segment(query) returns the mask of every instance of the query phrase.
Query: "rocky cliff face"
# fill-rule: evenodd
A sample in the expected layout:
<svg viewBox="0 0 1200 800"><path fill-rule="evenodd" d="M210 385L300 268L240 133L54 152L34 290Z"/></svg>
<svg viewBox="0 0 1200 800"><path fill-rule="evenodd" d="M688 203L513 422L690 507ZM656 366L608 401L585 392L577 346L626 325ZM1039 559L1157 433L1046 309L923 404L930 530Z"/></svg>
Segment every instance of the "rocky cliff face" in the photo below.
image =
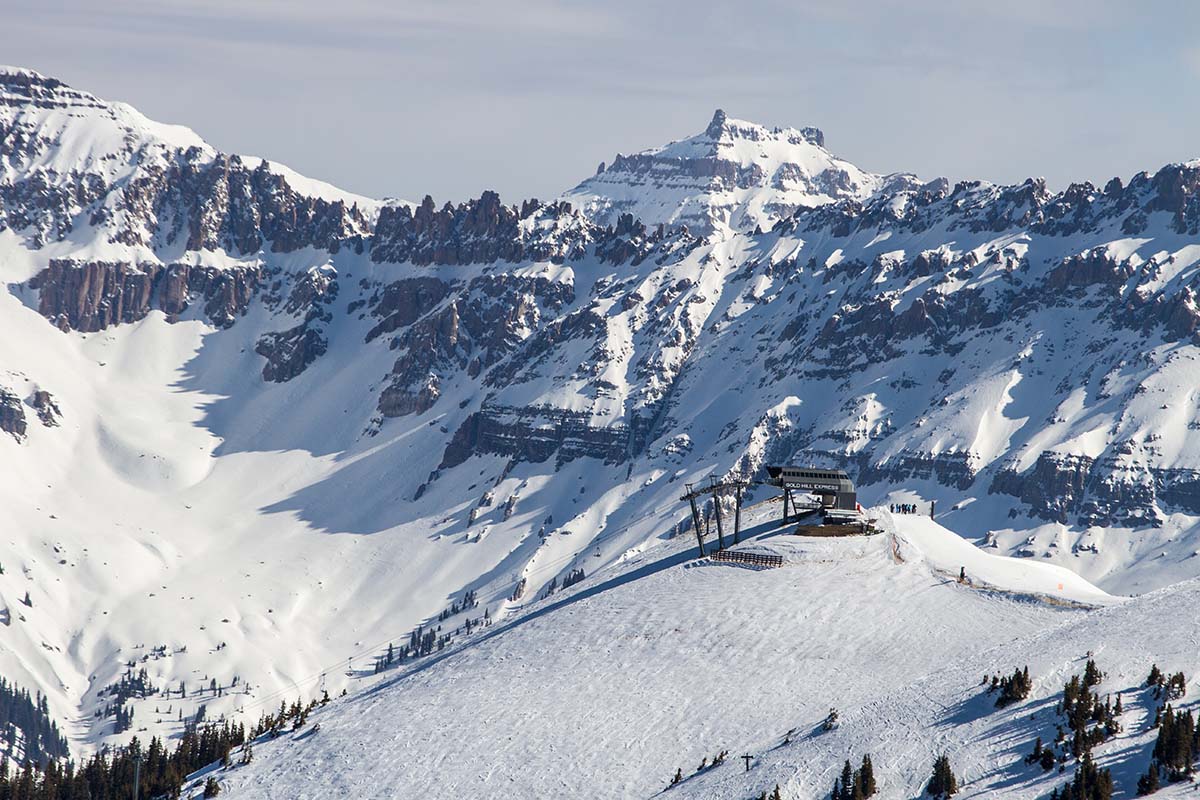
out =
<svg viewBox="0 0 1200 800"><path fill-rule="evenodd" d="M227 269L178 264L107 262L54 259L47 268L29 282L29 287L38 290L38 310L61 329L94 332L119 324L140 321L153 309L162 310L169 319L179 319L194 303L201 307L204 318L220 327L229 327L243 314L268 275L262 267Z"/></svg>
<svg viewBox="0 0 1200 800"><path fill-rule="evenodd" d="M550 407L510 407L487 406L469 416L452 436L438 469L450 468L459 465L475 454L482 453L505 456L514 460L541 463L553 458L559 465L581 457L598 458L610 464L623 463L644 450L649 429L648 420L635 418L631 425L621 424L605 427L594 425L589 415Z"/></svg>
<svg viewBox="0 0 1200 800"><path fill-rule="evenodd" d="M16 290L60 330L93 333L161 311L168 320L198 319L247 339L267 384L296 382L332 351L373 364L370 382L344 390L370 393L373 412L362 431L441 420L446 438L437 452L418 454L430 472L451 470L485 453L526 463L650 463L673 469L702 462L751 475L768 459L845 464L867 486L930 485L957 493L1010 496L1034 517L1078 525L1155 525L1171 513L1199 514L1200 425L1189 385L1200 325L1195 240L1200 234L1200 163L1173 165L1099 188L1082 182L1054 194L1038 179L1011 186L872 175L830 155L817 129L769 129L716 114L704 132L661 148L621 157L557 201L506 205L491 191L465 203L377 203L316 184L266 162L218 153L190 133L168 128L31 72L0 74L0 134L3 138L0 219L44 265Z"/></svg>

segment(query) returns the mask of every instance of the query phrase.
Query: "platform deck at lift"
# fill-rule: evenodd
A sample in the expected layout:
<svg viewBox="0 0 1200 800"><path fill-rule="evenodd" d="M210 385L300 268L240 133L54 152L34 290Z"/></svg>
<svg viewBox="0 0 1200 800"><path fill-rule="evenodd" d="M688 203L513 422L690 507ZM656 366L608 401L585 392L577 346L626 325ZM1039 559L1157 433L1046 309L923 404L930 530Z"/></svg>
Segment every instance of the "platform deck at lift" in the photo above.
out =
<svg viewBox="0 0 1200 800"><path fill-rule="evenodd" d="M803 523L798 525L793 529L792 534L799 536L828 537L837 537L870 535L874 530L870 520L865 520L859 523L826 524L816 523Z"/></svg>
<svg viewBox="0 0 1200 800"><path fill-rule="evenodd" d="M792 532L792 536L866 536L866 525L861 523L834 525L824 525L818 523L814 525L798 525Z"/></svg>

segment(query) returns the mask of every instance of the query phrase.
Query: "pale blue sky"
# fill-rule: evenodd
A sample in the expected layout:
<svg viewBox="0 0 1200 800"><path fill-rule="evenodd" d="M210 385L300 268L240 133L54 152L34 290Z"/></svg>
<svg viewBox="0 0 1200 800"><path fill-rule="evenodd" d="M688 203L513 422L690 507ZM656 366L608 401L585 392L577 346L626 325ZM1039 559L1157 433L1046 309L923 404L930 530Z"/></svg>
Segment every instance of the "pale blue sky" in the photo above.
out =
<svg viewBox="0 0 1200 800"><path fill-rule="evenodd" d="M187 124L221 149L264 156L356 192L378 197L462 199L492 187L508 200L552 196L591 174L599 161L701 131L715 108L765 124L821 127L831 150L867 169L1011 182L1042 174L1056 187L1078 178L1097 181L1200 156L1200 3L1184 0L1131 3L1102 0L956 0L863 0L856 3L766 0L706 5L696 2L434 0L430 2L207 0L0 0L0 62L28 66L110 99L126 100L157 120Z"/></svg>

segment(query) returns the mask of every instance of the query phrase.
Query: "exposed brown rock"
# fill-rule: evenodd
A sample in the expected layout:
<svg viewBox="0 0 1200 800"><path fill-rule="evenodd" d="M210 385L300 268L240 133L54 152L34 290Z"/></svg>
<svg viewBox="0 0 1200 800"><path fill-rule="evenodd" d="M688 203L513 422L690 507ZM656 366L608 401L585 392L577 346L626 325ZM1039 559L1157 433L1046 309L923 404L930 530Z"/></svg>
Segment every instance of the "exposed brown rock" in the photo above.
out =
<svg viewBox="0 0 1200 800"><path fill-rule="evenodd" d="M21 441L25 438L27 427L24 405L17 395L6 389L0 389L0 430L8 433L14 437L17 441Z"/></svg>
<svg viewBox="0 0 1200 800"><path fill-rule="evenodd" d="M327 351L328 341L320 332L303 323L287 331L270 333L260 338L256 344L255 351L267 359L267 364L263 367L262 376L264 380L272 382L286 382L301 374L310 364Z"/></svg>
<svg viewBox="0 0 1200 800"><path fill-rule="evenodd" d="M48 427L57 427L62 416L61 411L50 392L38 389L33 394L31 403L42 423Z"/></svg>
<svg viewBox="0 0 1200 800"><path fill-rule="evenodd" d="M125 263L55 259L29 282L39 293L39 311L62 329L95 332L113 325L140 321L153 309L162 309L171 320L178 318L194 300L203 300L206 318L222 328L230 326L242 316L266 275L260 267L225 269L177 264L165 266L149 263L134 265Z"/></svg>

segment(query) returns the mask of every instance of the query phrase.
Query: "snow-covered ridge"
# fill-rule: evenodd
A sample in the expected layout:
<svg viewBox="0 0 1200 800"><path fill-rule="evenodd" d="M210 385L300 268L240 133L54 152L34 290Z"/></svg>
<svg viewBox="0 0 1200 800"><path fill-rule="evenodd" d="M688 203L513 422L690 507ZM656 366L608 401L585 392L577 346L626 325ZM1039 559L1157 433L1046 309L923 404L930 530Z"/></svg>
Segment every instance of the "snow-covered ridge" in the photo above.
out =
<svg viewBox="0 0 1200 800"><path fill-rule="evenodd" d="M282 194L333 209L344 217L342 236L366 229L384 203L345 192L259 158L222 155L185 126L163 124L149 119L128 104L106 101L30 70L0 66L0 135L5 143L0 155L0 226L20 231L35 248L58 242L61 256L159 261L166 254L203 248L203 237L191 236L185 248L175 246L183 216L192 216L191 228L202 227L214 211L251 216L239 226L260 225L266 193ZM208 193L207 208L197 209L199 193ZM233 242L219 242L231 251Z"/></svg>
<svg viewBox="0 0 1200 800"><path fill-rule="evenodd" d="M166 158L168 153L192 149L200 158L211 159L215 151L194 132L183 126L162 124L149 119L128 104L107 102L31 70L0 66L0 118L5 141L0 179L8 185L35 176L52 185L71 175L89 175L92 181L111 182L133 173L139 160L153 161Z"/></svg>

